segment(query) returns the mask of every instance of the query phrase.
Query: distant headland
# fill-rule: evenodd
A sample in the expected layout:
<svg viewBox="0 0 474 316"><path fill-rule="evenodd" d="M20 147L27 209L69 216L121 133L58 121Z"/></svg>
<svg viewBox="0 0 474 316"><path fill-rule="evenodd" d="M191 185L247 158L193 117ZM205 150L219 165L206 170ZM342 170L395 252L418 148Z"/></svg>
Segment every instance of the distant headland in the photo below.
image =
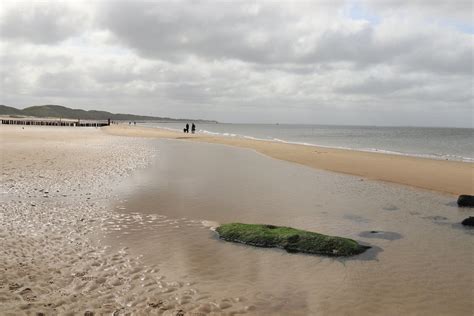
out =
<svg viewBox="0 0 474 316"><path fill-rule="evenodd" d="M59 105L45 105L33 106L22 109L17 109L17 108L4 105L0 105L0 115L18 117L40 117L76 119L93 120L106 120L110 118L112 120L155 121L170 122L187 122L192 121L202 123L217 123L217 121L211 120L175 118L163 117L145 116L129 114L116 114L105 111L74 109Z"/></svg>

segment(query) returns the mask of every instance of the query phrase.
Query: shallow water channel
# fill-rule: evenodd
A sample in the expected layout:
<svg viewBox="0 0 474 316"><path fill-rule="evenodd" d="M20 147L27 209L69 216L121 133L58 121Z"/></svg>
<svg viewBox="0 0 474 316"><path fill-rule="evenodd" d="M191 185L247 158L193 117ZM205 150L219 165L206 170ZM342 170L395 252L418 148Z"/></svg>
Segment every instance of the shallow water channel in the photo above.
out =
<svg viewBox="0 0 474 316"><path fill-rule="evenodd" d="M455 315L471 315L473 311L473 272L474 230L462 227L459 223L474 211L456 207L453 197L407 187L318 170L266 157L253 151L218 145L179 141L157 140L150 143L158 149L156 161L151 167L137 173L119 188L118 201L113 205L122 216L108 224L107 242L119 247L127 246L133 255L142 255L145 264L156 264L170 280L187 280L206 296L243 300L255 314L297 314L342 315L373 314L396 315L406 314ZM364 254L346 259L287 253L281 250L256 248L220 241L209 226L228 222L261 223L289 226L354 239L373 247Z"/></svg>

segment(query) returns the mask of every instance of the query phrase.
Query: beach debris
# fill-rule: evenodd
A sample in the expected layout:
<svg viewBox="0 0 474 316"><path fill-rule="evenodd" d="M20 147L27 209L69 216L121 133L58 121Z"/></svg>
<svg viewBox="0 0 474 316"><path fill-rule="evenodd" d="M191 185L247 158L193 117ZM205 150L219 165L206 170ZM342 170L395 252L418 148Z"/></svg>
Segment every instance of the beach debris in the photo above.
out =
<svg viewBox="0 0 474 316"><path fill-rule="evenodd" d="M371 247L361 245L351 239L333 236L329 236L313 232L296 229L289 227L283 227L271 225L232 223L224 224L216 228L216 232L218 233L220 238L226 241L235 242L258 247L277 248L283 249L291 253L303 253L324 255L331 256L347 256L356 255L362 253Z"/></svg>
<svg viewBox="0 0 474 316"><path fill-rule="evenodd" d="M457 203L459 207L474 207L474 196L472 195L460 195L458 198Z"/></svg>
<svg viewBox="0 0 474 316"><path fill-rule="evenodd" d="M471 216L465 219L461 222L462 225L469 226L473 227L474 225L474 217Z"/></svg>

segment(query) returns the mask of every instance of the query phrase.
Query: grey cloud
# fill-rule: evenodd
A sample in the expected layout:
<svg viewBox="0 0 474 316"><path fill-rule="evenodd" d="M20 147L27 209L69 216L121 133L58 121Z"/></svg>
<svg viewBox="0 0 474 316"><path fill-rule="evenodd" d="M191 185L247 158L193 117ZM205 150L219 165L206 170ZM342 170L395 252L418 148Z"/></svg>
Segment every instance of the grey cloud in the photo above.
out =
<svg viewBox="0 0 474 316"><path fill-rule="evenodd" d="M132 63L122 64L120 60L112 59L108 59L101 63L94 63L86 69L88 75L96 81L102 84L124 84L136 80L156 80L161 74L159 67L151 65L143 68L137 67Z"/></svg>
<svg viewBox="0 0 474 316"><path fill-rule="evenodd" d="M372 8L377 12L384 14L392 14L395 12L399 12L405 14L412 14L421 15L425 17L447 19L455 21L461 21L472 26L473 3L471 0L456 0L452 1L448 0L412 0L408 1L402 0L362 0L358 2Z"/></svg>
<svg viewBox="0 0 474 316"><path fill-rule="evenodd" d="M36 84L34 89L36 94L44 96L56 96L67 95L71 97L78 97L93 93L93 88L88 78L84 76L84 74L76 70L67 70L53 73L51 72L45 72L39 75L36 81Z"/></svg>
<svg viewBox="0 0 474 316"><path fill-rule="evenodd" d="M393 28L392 32L402 34L396 40L384 41L375 26L367 24L358 31L346 34L342 32L328 31L321 36L313 53L303 59L309 63L320 63L344 61L351 62L354 67L361 68L384 64L397 66L404 71L414 72L421 71L443 73L461 73L468 74L472 73L474 50L472 43L472 38L466 35L458 35L454 38L446 41L437 37L442 35L434 32L430 33L414 31L408 34L404 34L399 30Z"/></svg>
<svg viewBox="0 0 474 316"><path fill-rule="evenodd" d="M471 40L466 40L468 45L462 45L447 47L445 49L441 49L435 45L427 45L411 52L408 54L400 56L398 66L404 71L408 71L425 70L442 74L447 75L455 73L464 74L469 76L473 74L474 55L474 47Z"/></svg>
<svg viewBox="0 0 474 316"><path fill-rule="evenodd" d="M402 100L408 100L410 104L417 102L429 102L431 106L436 104L451 108L470 108L472 111L472 105L474 102L474 96L472 90L472 82L458 79L452 82L438 83L426 83L408 90L403 90L393 96L393 99Z"/></svg>
<svg viewBox="0 0 474 316"><path fill-rule="evenodd" d="M192 104L203 104L209 103L212 99L212 92L210 88L198 83L190 84L192 83L177 83L166 86L166 96L171 99Z"/></svg>
<svg viewBox="0 0 474 316"><path fill-rule="evenodd" d="M84 30L86 24L87 16L82 12L72 10L66 3L58 2L34 2L20 1L14 6L10 5L5 7L0 20L0 36L5 39L13 39L22 40L38 44L54 44L75 35Z"/></svg>
<svg viewBox="0 0 474 316"><path fill-rule="evenodd" d="M401 78L391 79L370 77L370 78L363 80L363 81L335 88L335 92L339 93L350 94L382 95L392 94L403 90L416 88L420 83L415 80L411 79L403 79Z"/></svg>
<svg viewBox="0 0 474 316"><path fill-rule="evenodd" d="M462 107L462 104L472 104L474 96L471 89L472 81L466 81L464 77L454 76L450 76L448 80L443 81L422 75L416 76L401 76L388 78L383 76L375 77L372 76L353 83L337 87L335 87L334 92L340 94L345 94L355 96L362 96L374 100L382 100L385 102L395 102L393 101L405 102L411 106L415 102L420 103L416 106L421 106L423 102L430 102L431 105L438 104L444 104L445 107L454 105Z"/></svg>
<svg viewBox="0 0 474 316"><path fill-rule="evenodd" d="M15 105L15 100L26 105L45 103L79 104L83 107L168 116L188 116L213 118L225 121L283 121L290 118L294 122L314 122L353 123L350 118L371 111L381 116L391 111L399 114L403 111L420 113L452 110L452 116L469 113L473 102L472 84L473 48L472 37L452 29L434 28L414 14L404 19L390 16L375 23L353 20L339 13L343 3L319 7L321 2L300 7L300 3L236 2L178 1L171 2L135 1L107 1L92 9L96 24L89 24L88 19L65 22L76 11L66 8L63 13L37 10L30 16L22 17L22 7L18 6L6 11L12 25L9 30L3 30L0 54L0 86L3 103ZM334 112L342 110L349 115L335 117ZM52 28L52 34L43 34L44 28ZM38 26L38 34L30 29ZM92 32L99 35L90 40ZM75 40L64 41L74 35Z"/></svg>
<svg viewBox="0 0 474 316"><path fill-rule="evenodd" d="M288 18L294 19L295 17L286 16L284 12L272 6L263 6L258 14L252 13L243 6L229 2L219 6L209 2L144 2L140 1L128 2L121 1L117 3L107 2L103 4L101 18L102 26L108 28L122 41L146 57L179 60L185 58L189 55L195 55L204 58L216 59L225 58L259 62L273 62L285 58L281 54L288 53L287 44L282 37Z"/></svg>
<svg viewBox="0 0 474 316"><path fill-rule="evenodd" d="M415 29L410 30L400 29L394 23L382 31L397 34L396 40L386 41L380 39L381 26L367 23L358 27L343 25L333 29L329 23L337 23L341 18L333 6L334 21L328 21L328 25L320 25L313 27L310 23L311 12L292 12L279 5L261 5L257 13L250 10L242 2L225 4L218 6L209 2L123 2L107 2L103 4L99 18L102 27L108 28L119 40L142 56L152 59L163 59L178 63L191 56L207 60L233 59L254 64L257 68L262 66L278 68L298 72L308 72L308 68L321 68L329 63L348 62L357 67L367 67L379 64L398 64L401 68L437 72L468 72L472 63L473 48L471 40L466 37L461 37L445 42L437 38L438 34L434 31ZM324 7L315 17L324 19ZM413 28L422 26L413 24ZM443 53L449 50L449 54Z"/></svg>

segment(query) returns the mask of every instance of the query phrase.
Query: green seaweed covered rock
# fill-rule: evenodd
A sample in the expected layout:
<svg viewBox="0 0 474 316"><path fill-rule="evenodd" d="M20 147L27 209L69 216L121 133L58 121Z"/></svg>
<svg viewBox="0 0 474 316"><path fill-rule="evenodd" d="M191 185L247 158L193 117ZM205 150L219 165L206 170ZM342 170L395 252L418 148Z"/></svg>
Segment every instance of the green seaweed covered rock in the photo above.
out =
<svg viewBox="0 0 474 316"><path fill-rule="evenodd" d="M274 247L284 249L289 252L297 252L333 256L348 256L360 254L371 247L360 245L355 240L339 237L329 236L317 233L286 227L282 227L270 225L234 223L220 225L216 230L220 238L227 241L235 242L260 247Z"/></svg>

